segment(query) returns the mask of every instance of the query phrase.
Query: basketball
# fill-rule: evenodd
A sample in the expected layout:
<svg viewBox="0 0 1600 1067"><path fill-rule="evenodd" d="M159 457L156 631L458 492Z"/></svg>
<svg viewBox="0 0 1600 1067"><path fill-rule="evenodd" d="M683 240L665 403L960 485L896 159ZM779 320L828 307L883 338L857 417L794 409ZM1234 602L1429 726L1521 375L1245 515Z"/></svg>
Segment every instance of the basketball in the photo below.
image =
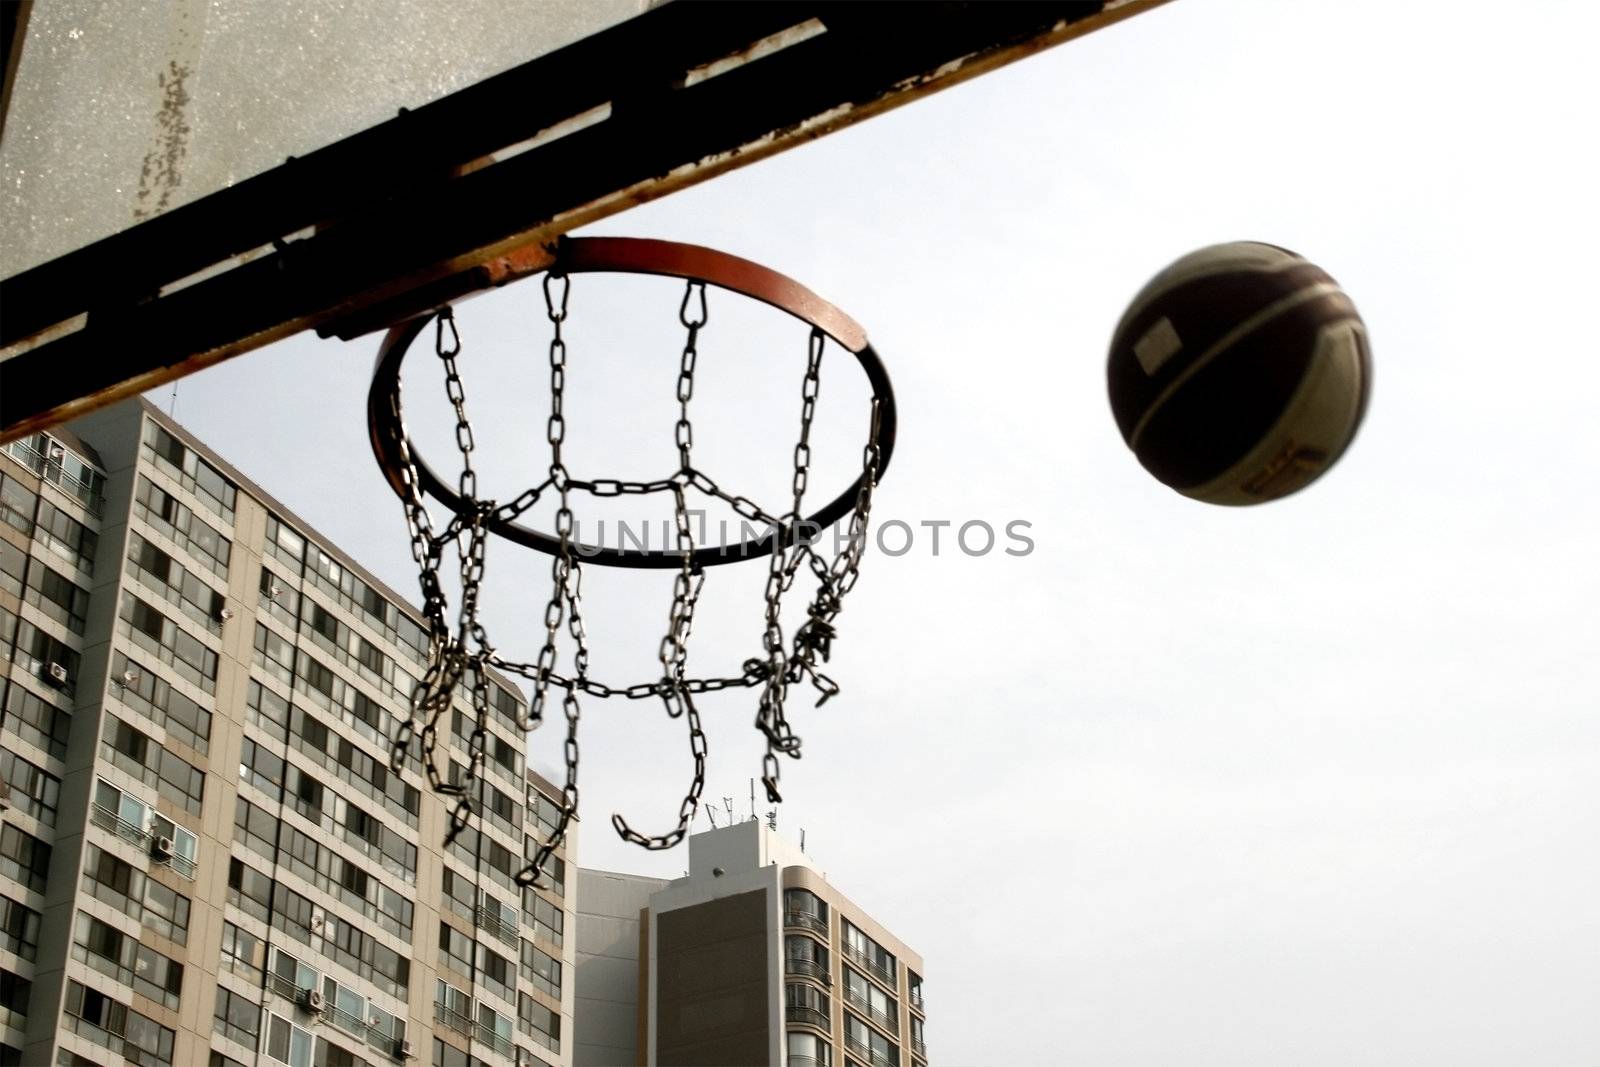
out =
<svg viewBox="0 0 1600 1067"><path fill-rule="evenodd" d="M1367 405L1371 372L1365 327L1349 297L1327 273L1294 252L1263 242L1234 242L1207 247L1183 256L1152 278L1134 298L1113 334L1107 365L1109 399L1120 433L1141 464L1162 483L1193 499L1220 505L1254 505L1294 493L1317 479L1337 461L1355 435Z"/></svg>

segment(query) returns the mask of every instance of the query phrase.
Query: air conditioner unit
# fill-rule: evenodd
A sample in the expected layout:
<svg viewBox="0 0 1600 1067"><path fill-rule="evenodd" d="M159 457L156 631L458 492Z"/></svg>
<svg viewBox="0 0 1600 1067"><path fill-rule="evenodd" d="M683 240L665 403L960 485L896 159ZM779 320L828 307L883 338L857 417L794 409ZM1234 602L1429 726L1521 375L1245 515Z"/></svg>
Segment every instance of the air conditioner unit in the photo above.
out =
<svg viewBox="0 0 1600 1067"><path fill-rule="evenodd" d="M217 611L217 618L221 621L225 622L231 619L234 613L230 608L223 606Z"/></svg>
<svg viewBox="0 0 1600 1067"><path fill-rule="evenodd" d="M58 444L51 443L48 450L49 458L54 461L63 461L66 453L64 447Z"/></svg>
<svg viewBox="0 0 1600 1067"><path fill-rule="evenodd" d="M383 1021L377 1016L375 1015L370 1017L366 1020L366 1024L369 1029L377 1029L381 1027Z"/></svg>
<svg viewBox="0 0 1600 1067"><path fill-rule="evenodd" d="M311 930L318 930L323 927L326 917L322 914L315 913L310 917L309 924Z"/></svg>
<svg viewBox="0 0 1600 1067"><path fill-rule="evenodd" d="M140 675L135 671L130 669L124 671L120 679L120 684L125 687L130 686L138 682Z"/></svg>
<svg viewBox="0 0 1600 1067"><path fill-rule="evenodd" d="M271 583L267 590L268 597L275 600L282 592L281 587L276 583Z"/></svg>
<svg viewBox="0 0 1600 1067"><path fill-rule="evenodd" d="M408 1060L414 1057L414 1048L411 1041L402 1039L395 1042L392 1049L391 1055L393 1059L400 1060Z"/></svg>
<svg viewBox="0 0 1600 1067"><path fill-rule="evenodd" d="M69 676L66 666L58 662L51 662L46 665L45 674L46 678L52 683L59 686L65 686L69 680Z"/></svg>
<svg viewBox="0 0 1600 1067"><path fill-rule="evenodd" d="M172 838L164 836L157 836L152 839L151 856L158 861L169 861L175 856L175 845Z"/></svg>
<svg viewBox="0 0 1600 1067"><path fill-rule="evenodd" d="M297 999L301 1007L311 1014L316 1015L322 1014L325 1009L325 1001L321 992L313 988L300 989Z"/></svg>

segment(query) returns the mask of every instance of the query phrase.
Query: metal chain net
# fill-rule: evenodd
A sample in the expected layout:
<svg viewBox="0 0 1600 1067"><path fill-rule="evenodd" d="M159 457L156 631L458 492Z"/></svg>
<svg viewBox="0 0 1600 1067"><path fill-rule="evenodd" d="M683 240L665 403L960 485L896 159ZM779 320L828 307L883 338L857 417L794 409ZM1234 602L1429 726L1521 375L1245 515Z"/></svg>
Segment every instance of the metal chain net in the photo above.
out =
<svg viewBox="0 0 1600 1067"><path fill-rule="evenodd" d="M801 524L810 464L810 440L826 337L819 328L809 334L798 441L793 452L792 492L787 510L775 517L743 496L727 492L694 465L691 409L700 334L708 322L705 282L688 281L678 315L686 334L676 387L678 470L669 478L651 482L573 479L563 460L567 347L563 337L571 278L546 274L543 291L552 334L548 349L551 406L546 435L550 451L548 477L504 506L480 497L472 460L475 444L458 365L461 343L451 308L438 313L434 349L445 371L445 392L455 415L461 509L443 530L435 534L409 442L401 436L405 513L430 636L427 667L411 696L409 714L392 740L391 765L397 770L412 753L419 758L432 791L456 798L446 845L468 828L475 806L475 786L484 767L488 731L490 667L531 681L530 705L520 724L528 732L542 726L555 689L565 721L565 779L557 825L515 876L520 885L540 884L551 856L563 843L578 806L580 697L660 700L669 718L686 720L694 771L671 830L653 836L638 832L619 814L611 818L620 837L651 850L674 847L686 835L699 806L705 778L707 743L694 697L736 687L761 688L755 725L766 739L762 778L769 802L780 803L778 755L799 759L802 739L792 732L784 710L791 686L807 680L819 694L818 706L840 690L817 666L829 658L843 599L857 582L879 468L880 401L873 400L862 474L844 545L830 560L819 554ZM592 679L581 608L582 575L570 497L575 491L598 497L669 492L673 500L675 551L682 558L659 651L660 679L619 688ZM737 676L692 678L687 672L688 642L705 573L691 561L696 547L689 519L688 492L689 488L727 503L742 518L766 523L775 540L764 590L763 656L747 659ZM511 661L496 652L478 615L489 520L512 521L551 492L557 493L555 532L560 548L551 558L551 592L545 608L542 646L534 662ZM441 776L436 755L455 693L466 686L474 718L465 772ZM803 622L786 645L781 616L783 599L804 566L818 585ZM440 563L453 543L458 561L462 600L453 629L439 578ZM563 626L573 650L570 667L562 669L558 646Z"/></svg>

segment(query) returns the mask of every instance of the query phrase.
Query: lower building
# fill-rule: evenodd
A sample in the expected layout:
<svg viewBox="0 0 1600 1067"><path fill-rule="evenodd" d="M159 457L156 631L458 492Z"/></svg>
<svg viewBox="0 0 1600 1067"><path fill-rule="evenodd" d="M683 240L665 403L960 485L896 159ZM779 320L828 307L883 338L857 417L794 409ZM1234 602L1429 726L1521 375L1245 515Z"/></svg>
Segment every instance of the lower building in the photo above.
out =
<svg viewBox="0 0 1600 1067"><path fill-rule="evenodd" d="M671 881L580 870L577 973L578 1037L574 1050L575 1067L748 1067L765 1064L793 1067L922 1067L927 1064L921 957L834 887L808 856L756 820L691 836L689 875ZM583 1019L590 1011L608 1024L591 1029ZM632 1034L622 1025L632 1008Z"/></svg>
<svg viewBox="0 0 1600 1067"><path fill-rule="evenodd" d="M513 875L557 819L559 789L526 768L521 693L508 678L493 677L487 754L472 829L445 846L452 799L433 794L414 763L392 772L388 747L427 659L426 629L418 611L221 458L150 405L133 400L0 447L0 1037L0 1066L77 1067L130 1063L140 1067L561 1067L571 1062L575 912L562 850L547 889L519 888ZM451 775L460 774L474 713L463 698L453 713Z"/></svg>

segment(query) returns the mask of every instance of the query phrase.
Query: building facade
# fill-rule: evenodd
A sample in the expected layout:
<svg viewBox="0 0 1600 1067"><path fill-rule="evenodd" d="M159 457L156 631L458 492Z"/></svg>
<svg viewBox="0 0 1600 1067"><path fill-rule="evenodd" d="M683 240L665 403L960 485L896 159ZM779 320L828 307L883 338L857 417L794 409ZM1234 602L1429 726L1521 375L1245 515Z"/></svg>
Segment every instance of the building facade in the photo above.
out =
<svg viewBox="0 0 1600 1067"><path fill-rule="evenodd" d="M526 769L519 688L495 677L490 744L472 828L444 848L451 803L431 793L413 764L396 774L388 768L389 742L425 660L426 628L411 606L152 406L133 400L0 448L0 984L0 1063L75 1067L123 1061L146 1067L347 1067L571 1064L575 922L563 850L553 868L554 888L519 890L512 876L556 820L558 789ZM466 703L453 716L458 753L472 729Z"/></svg>
<svg viewBox="0 0 1600 1067"><path fill-rule="evenodd" d="M691 836L689 875L665 883L587 871L580 873L578 996L586 1012L592 1002L614 1007L629 998L632 978L639 1028L632 1060L618 1059L614 1050L580 1039L576 1063L581 1067L634 1063L657 1067L729 1067L768 1064L790 1067L926 1067L922 958L836 889L807 855L755 820ZM608 962L626 958L631 938L637 945L635 974Z"/></svg>

